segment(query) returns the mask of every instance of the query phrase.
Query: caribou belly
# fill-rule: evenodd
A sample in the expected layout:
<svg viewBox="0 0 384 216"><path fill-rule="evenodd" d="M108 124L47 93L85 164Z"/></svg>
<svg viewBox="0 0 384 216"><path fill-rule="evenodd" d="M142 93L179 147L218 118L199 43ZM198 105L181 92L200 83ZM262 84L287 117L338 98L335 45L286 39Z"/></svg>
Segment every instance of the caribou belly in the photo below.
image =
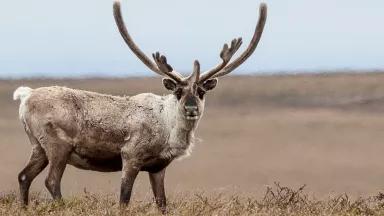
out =
<svg viewBox="0 0 384 216"><path fill-rule="evenodd" d="M72 152L70 156L68 163L80 169L97 171L104 172L114 172L121 171L122 167L122 162L121 155L119 154L109 157L97 158L93 157L89 157L81 155L75 152Z"/></svg>

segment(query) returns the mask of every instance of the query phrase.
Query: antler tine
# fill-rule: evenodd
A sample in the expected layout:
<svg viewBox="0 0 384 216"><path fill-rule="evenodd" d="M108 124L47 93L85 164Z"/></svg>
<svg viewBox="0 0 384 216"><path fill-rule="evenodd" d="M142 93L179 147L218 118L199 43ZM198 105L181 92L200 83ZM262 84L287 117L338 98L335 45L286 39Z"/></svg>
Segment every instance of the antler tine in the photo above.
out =
<svg viewBox="0 0 384 216"><path fill-rule="evenodd" d="M119 0L115 0L113 7L114 13L114 17L120 33L124 40L128 46L137 57L150 69L154 72L162 76L167 76L176 81L178 81L182 80L182 78L180 74L176 73L168 73L170 72L165 73L162 69L158 67L159 65L154 63L151 59L147 57L141 49L137 46L128 32L126 26L122 17L120 1ZM170 67L167 63L166 65Z"/></svg>
<svg viewBox="0 0 384 216"><path fill-rule="evenodd" d="M195 60L194 62L193 73L186 79L189 81L193 83L198 83L200 78L200 64L198 60Z"/></svg>
<svg viewBox="0 0 384 216"><path fill-rule="evenodd" d="M171 66L167 63L167 59L164 55L160 55L160 53L158 52L152 54L154 60L158 67L160 71L172 79L178 82L182 82L183 80L179 74L175 73L175 72Z"/></svg>
<svg viewBox="0 0 384 216"><path fill-rule="evenodd" d="M260 13L258 22L252 39L247 49L236 59L231 63L223 68L220 72L212 76L214 78L220 77L230 73L231 72L238 67L243 63L250 57L257 47L258 44L261 38L265 25L267 17L267 5L263 2L260 6Z"/></svg>
<svg viewBox="0 0 384 216"><path fill-rule="evenodd" d="M230 61L233 56L238 50L242 44L242 38L232 39L231 44L229 48L228 44L224 44L224 45L220 54L220 58L222 59L222 62L212 69L203 73L201 77L199 82L202 83L204 82L213 76L217 73L221 71Z"/></svg>

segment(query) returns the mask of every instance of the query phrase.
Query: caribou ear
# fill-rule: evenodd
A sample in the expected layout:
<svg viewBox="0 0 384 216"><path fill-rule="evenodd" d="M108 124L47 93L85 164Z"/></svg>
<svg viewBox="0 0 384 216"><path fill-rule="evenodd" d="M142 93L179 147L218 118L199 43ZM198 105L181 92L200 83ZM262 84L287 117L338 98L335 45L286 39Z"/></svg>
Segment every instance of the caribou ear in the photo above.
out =
<svg viewBox="0 0 384 216"><path fill-rule="evenodd" d="M171 79L165 78L162 80L163 84L167 90L174 91L176 88L176 84L177 86L176 82Z"/></svg>
<svg viewBox="0 0 384 216"><path fill-rule="evenodd" d="M204 82L202 86L205 91L207 91L211 90L215 88L218 82L218 79L214 78L216 79L210 79Z"/></svg>

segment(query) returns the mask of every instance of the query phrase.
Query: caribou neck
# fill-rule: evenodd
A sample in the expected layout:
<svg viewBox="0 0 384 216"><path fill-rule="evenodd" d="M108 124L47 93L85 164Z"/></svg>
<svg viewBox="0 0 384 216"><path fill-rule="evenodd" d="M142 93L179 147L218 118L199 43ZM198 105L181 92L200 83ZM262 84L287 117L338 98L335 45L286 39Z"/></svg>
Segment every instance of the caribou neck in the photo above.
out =
<svg viewBox="0 0 384 216"><path fill-rule="evenodd" d="M169 95L166 100L167 104L165 107L165 114L166 114L165 118L167 122L170 131L169 135L168 144L172 152L172 156L178 157L184 155L189 155L194 142L194 134L196 129L198 125L199 120L188 120L177 110L178 105L178 101L174 95Z"/></svg>

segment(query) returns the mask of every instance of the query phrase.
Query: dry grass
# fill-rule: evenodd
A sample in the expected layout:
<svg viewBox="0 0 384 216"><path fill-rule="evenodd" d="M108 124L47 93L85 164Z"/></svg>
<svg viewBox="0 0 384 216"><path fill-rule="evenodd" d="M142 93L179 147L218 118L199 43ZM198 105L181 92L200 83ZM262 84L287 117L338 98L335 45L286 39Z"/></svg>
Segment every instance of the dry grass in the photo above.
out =
<svg viewBox="0 0 384 216"><path fill-rule="evenodd" d="M201 192L175 195L170 197L168 207L168 215L274 215L290 215L294 216L327 215L384 215L384 194L366 198L351 199L348 195L333 196L323 200L319 200L306 194L304 190L305 186L296 189L292 189L276 183L273 187L269 187L262 198L258 199L256 198L237 195L232 195L221 193L208 195ZM134 199L126 210L120 210L116 195L96 195L85 192L84 195L69 198L64 200L64 202L52 202L48 197L44 197L39 194L34 194L31 199L31 205L26 209L20 208L15 193L11 193L0 196L0 214L3 215L101 215L161 215L153 202L150 198L138 201Z"/></svg>

